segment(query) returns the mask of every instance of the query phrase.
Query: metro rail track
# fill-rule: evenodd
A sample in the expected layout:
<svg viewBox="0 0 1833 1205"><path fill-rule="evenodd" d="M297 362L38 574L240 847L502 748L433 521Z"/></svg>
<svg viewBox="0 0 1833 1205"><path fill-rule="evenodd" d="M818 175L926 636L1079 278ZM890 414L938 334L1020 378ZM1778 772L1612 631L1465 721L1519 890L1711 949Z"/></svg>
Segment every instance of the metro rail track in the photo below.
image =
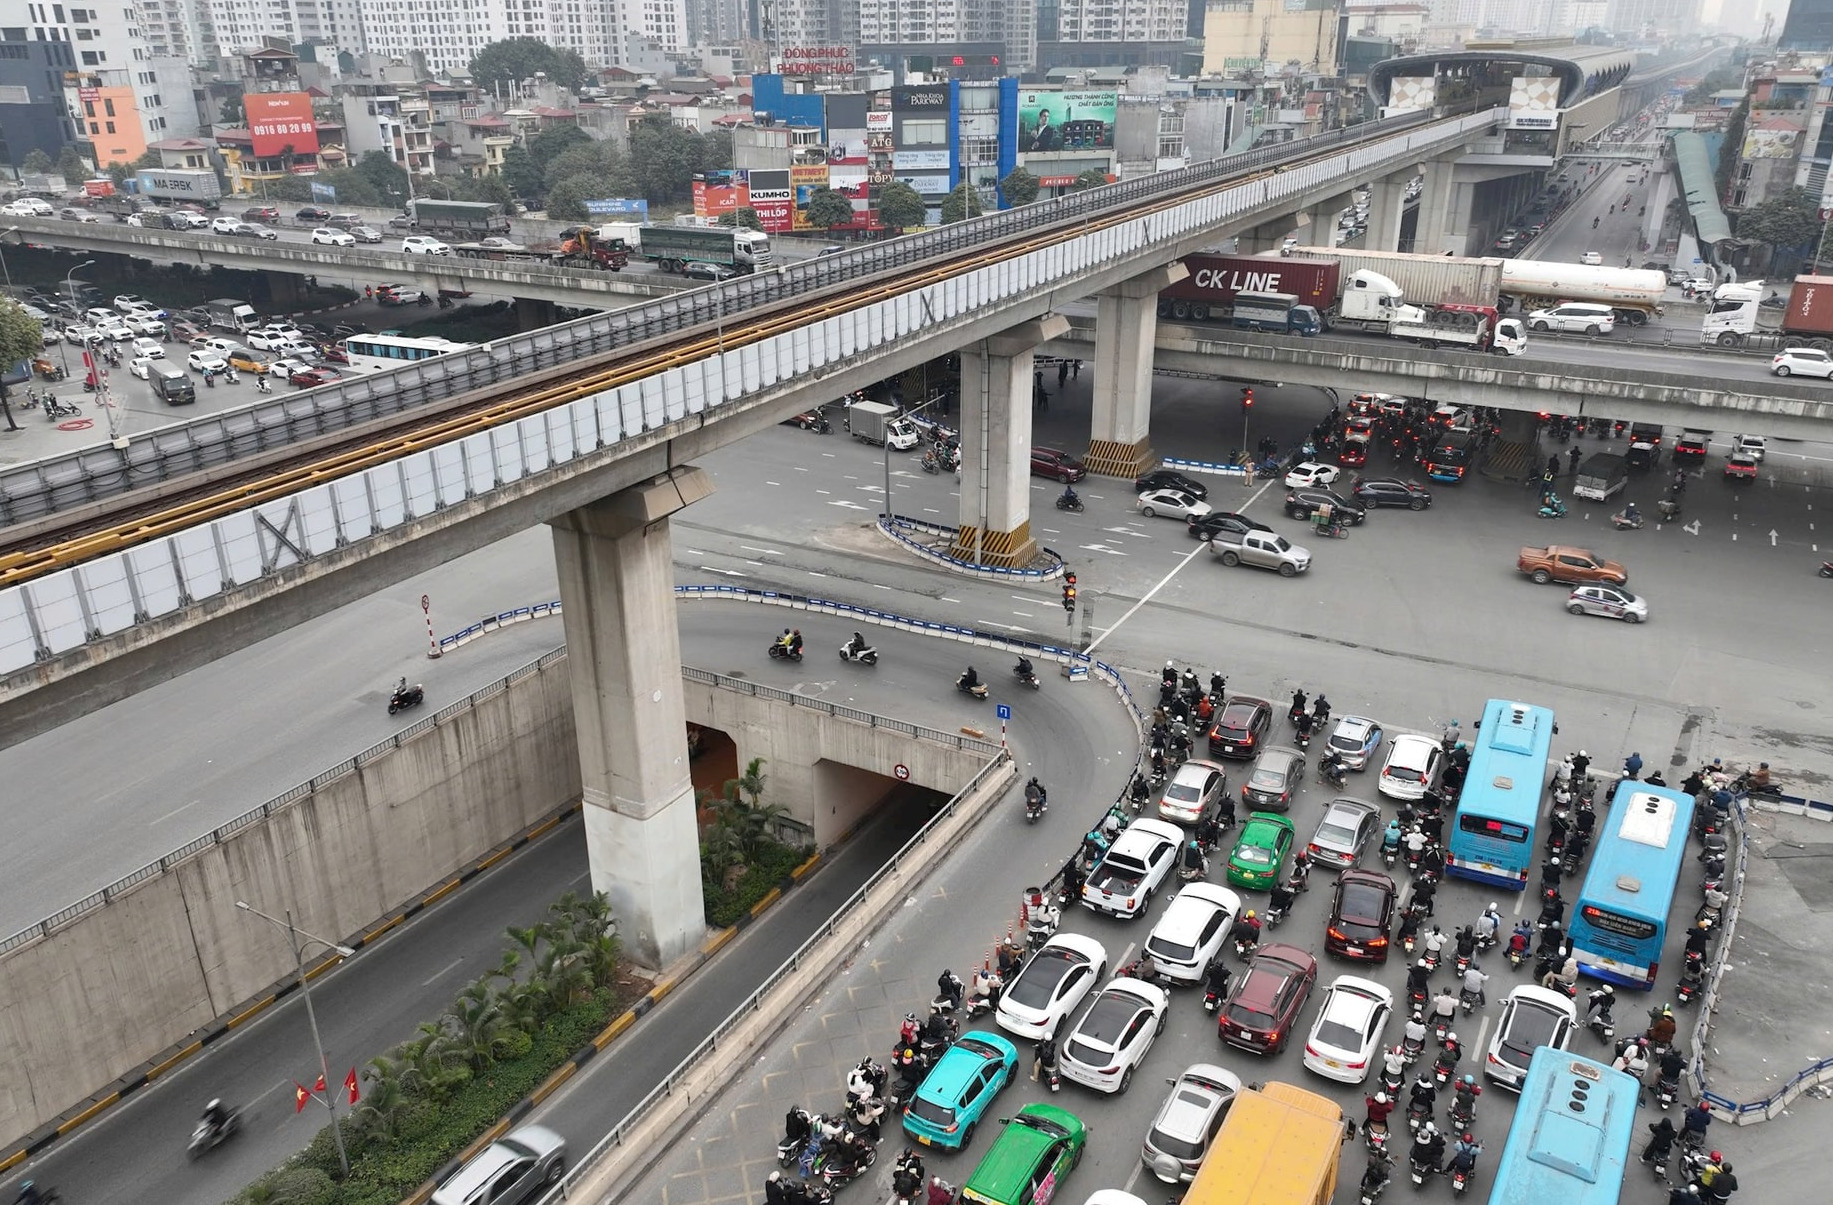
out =
<svg viewBox="0 0 1833 1205"><path fill-rule="evenodd" d="M257 471L260 475L222 487L208 484L96 530L58 540L56 531L38 533L54 542L0 553L0 589L28 582L105 555L148 543L255 505L279 499L377 465L506 424L719 353L747 346L823 319L921 289L963 271L998 263L1095 231L1170 208L1221 189L1249 184L1342 152L1345 143L1336 142L1311 154L1178 191L1145 204L1093 217L1074 218L997 245L949 257L916 272L900 271L892 280L843 282L822 296L797 299L759 310L718 331L701 330L636 354L612 352L603 357L614 361L514 396L457 402L454 411L429 423L424 412L401 416L395 425L409 429L326 455L319 450L305 463Z"/></svg>

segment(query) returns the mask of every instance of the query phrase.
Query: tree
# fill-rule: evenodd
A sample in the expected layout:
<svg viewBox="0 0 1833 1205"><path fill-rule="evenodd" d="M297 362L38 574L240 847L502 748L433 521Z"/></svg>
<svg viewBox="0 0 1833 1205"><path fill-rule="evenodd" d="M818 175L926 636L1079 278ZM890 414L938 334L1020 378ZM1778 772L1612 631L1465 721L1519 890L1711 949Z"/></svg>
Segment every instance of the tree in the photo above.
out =
<svg viewBox="0 0 1833 1205"><path fill-rule="evenodd" d="M1078 173L1069 191L1076 192L1104 186L1110 182L1107 173L1101 169L1091 168Z"/></svg>
<svg viewBox="0 0 1833 1205"><path fill-rule="evenodd" d="M506 185L515 196L528 200L537 200L544 194L544 184L542 174L525 147L518 143L510 146L505 150L501 175Z"/></svg>
<svg viewBox="0 0 1833 1205"><path fill-rule="evenodd" d="M66 144L61 151L56 164L56 168L68 184L78 184L88 177L88 169L75 146Z"/></svg>
<svg viewBox="0 0 1833 1205"><path fill-rule="evenodd" d="M586 221L591 217L585 205L586 200L599 198L603 191L602 185L592 176L574 175L557 181L547 188L545 210L550 220L573 222Z"/></svg>
<svg viewBox="0 0 1833 1205"><path fill-rule="evenodd" d="M493 174L459 178L455 183L455 199L478 202L490 202L502 205L507 209L514 199L510 189L501 177Z"/></svg>
<svg viewBox="0 0 1833 1205"><path fill-rule="evenodd" d="M704 144L703 165L702 170L720 170L734 167L733 135L729 128L717 126L701 136Z"/></svg>
<svg viewBox="0 0 1833 1205"><path fill-rule="evenodd" d="M595 142L586 131L575 125L562 125L543 130L526 141L528 152L538 166L545 171L551 162L562 153L572 148L591 144Z"/></svg>
<svg viewBox="0 0 1833 1205"><path fill-rule="evenodd" d="M951 224L973 217L981 216L982 204L978 190L969 183L964 181L945 198L941 206L941 220L943 224Z"/></svg>
<svg viewBox="0 0 1833 1205"><path fill-rule="evenodd" d="M665 115L650 115L631 130L629 156L630 166L645 196L653 203L661 204L685 201L691 197L693 176L709 169L706 157L708 146L699 134L677 126Z"/></svg>
<svg viewBox="0 0 1833 1205"><path fill-rule="evenodd" d="M812 191L804 213L810 225L816 228L826 230L836 226L849 224L853 220L854 212L851 200L843 194L825 186Z"/></svg>
<svg viewBox="0 0 1833 1205"><path fill-rule="evenodd" d="M718 219L719 225L731 227L735 226L743 229L761 231L763 227L761 220L754 209L750 207L739 207L729 214L723 215Z"/></svg>
<svg viewBox="0 0 1833 1205"><path fill-rule="evenodd" d="M534 37L518 37L488 44L470 62L469 73L484 91L509 90L538 74L545 74L548 79L568 91L576 90L588 75L584 63L577 53L553 47Z"/></svg>
<svg viewBox="0 0 1833 1205"><path fill-rule="evenodd" d="M1021 167L1015 169L999 181L999 189L1007 208L1015 208L1030 204L1036 199L1040 190L1038 177Z"/></svg>
<svg viewBox="0 0 1833 1205"><path fill-rule="evenodd" d="M55 167L55 162L43 149L35 148L26 155L21 165L21 171L30 174L41 174L51 172Z"/></svg>
<svg viewBox="0 0 1833 1205"><path fill-rule="evenodd" d="M909 185L899 180L879 186L877 205L881 222L886 226L895 230L925 225L927 207L922 197Z"/></svg>
<svg viewBox="0 0 1833 1205"><path fill-rule="evenodd" d="M28 316L21 305L10 299L0 299L0 412L4 417L8 430L17 430L11 411L4 375L23 362L29 370L31 360L43 352L42 328L40 322Z"/></svg>
<svg viewBox="0 0 1833 1205"><path fill-rule="evenodd" d="M365 181L376 198L371 204L403 204L408 196L408 173L389 153L379 150L372 150L364 153L350 169L351 173ZM350 203L363 204L359 201Z"/></svg>
<svg viewBox="0 0 1833 1205"><path fill-rule="evenodd" d="M1737 217L1736 230L1738 237L1768 244L1772 250L1771 267L1795 267L1809 254L1822 233L1823 224L1819 216L1817 200L1803 188L1792 188L1778 196L1741 212Z"/></svg>

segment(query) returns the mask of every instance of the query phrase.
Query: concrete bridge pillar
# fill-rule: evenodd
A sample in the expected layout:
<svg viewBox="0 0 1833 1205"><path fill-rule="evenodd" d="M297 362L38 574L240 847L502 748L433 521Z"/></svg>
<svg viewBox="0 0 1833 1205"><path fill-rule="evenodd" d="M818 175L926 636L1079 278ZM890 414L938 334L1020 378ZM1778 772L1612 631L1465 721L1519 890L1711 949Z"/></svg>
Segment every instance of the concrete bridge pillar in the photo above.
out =
<svg viewBox="0 0 1833 1205"><path fill-rule="evenodd" d="M1435 255L1442 254L1453 249L1446 238L1453 233L1452 223L1455 163L1440 158L1425 165L1424 181L1418 204L1414 244L1415 253ZM1461 229L1457 246L1462 247Z"/></svg>
<svg viewBox="0 0 1833 1205"><path fill-rule="evenodd" d="M694 947L705 929L694 794L689 775L669 515L712 493L710 481L698 467L684 466L552 520L583 784L583 809L593 890L607 893L626 949L642 964L662 967Z"/></svg>
<svg viewBox="0 0 1833 1205"><path fill-rule="evenodd" d="M1296 221L1293 216L1285 216L1236 234L1236 255L1254 255L1280 250L1286 236L1294 232Z"/></svg>
<svg viewBox="0 0 1833 1205"><path fill-rule="evenodd" d="M960 494L959 529L951 555L985 565L1008 568L1028 565L1036 554L1036 544L1029 531L1030 460L1036 378L1032 349L1069 331L1068 319L1052 314L965 345L960 351L962 484Z"/></svg>
<svg viewBox="0 0 1833 1205"><path fill-rule="evenodd" d="M558 308L554 302L542 299L517 297L515 301L515 312L518 331L524 333L553 325L558 321Z"/></svg>
<svg viewBox="0 0 1833 1205"><path fill-rule="evenodd" d="M1308 211L1308 226L1298 232L1303 245L1328 248L1337 245L1338 221L1348 202L1346 197L1338 196L1313 204Z"/></svg>
<svg viewBox="0 0 1833 1205"><path fill-rule="evenodd" d="M270 302L275 309L282 312L296 311L301 308L303 280L300 276L291 271L269 271L264 273Z"/></svg>
<svg viewBox="0 0 1833 1205"><path fill-rule="evenodd" d="M1090 473L1132 479L1154 460L1148 436L1156 333L1156 302L1161 290L1189 275L1182 262L1175 262L1124 282L1098 295L1090 446L1085 461Z"/></svg>
<svg viewBox="0 0 1833 1205"><path fill-rule="evenodd" d="M1406 198L1406 187L1415 172L1410 169L1373 180L1370 185L1369 221L1364 239L1364 249L1371 251L1393 252L1398 248L1401 224Z"/></svg>

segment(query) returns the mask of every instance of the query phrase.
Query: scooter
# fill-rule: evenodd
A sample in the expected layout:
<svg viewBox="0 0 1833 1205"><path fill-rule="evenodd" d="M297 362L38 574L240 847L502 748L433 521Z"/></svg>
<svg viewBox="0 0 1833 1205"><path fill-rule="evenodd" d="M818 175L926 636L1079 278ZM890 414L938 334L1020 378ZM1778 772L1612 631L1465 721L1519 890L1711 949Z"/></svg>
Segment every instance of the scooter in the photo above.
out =
<svg viewBox="0 0 1833 1205"><path fill-rule="evenodd" d="M1085 506L1080 497L1074 493L1059 495L1056 499L1056 509L1074 513L1081 513L1085 511Z"/></svg>
<svg viewBox="0 0 1833 1205"><path fill-rule="evenodd" d="M401 711L420 705L424 699L424 688L420 683L409 687L404 677L392 693L388 706L388 714L392 716Z"/></svg>
<svg viewBox="0 0 1833 1205"><path fill-rule="evenodd" d="M1833 578L1833 562L1823 562L1818 571L1818 576L1825 578Z"/></svg>
<svg viewBox="0 0 1833 1205"><path fill-rule="evenodd" d="M1676 1081L1667 1079L1660 1079L1657 1083L1654 1094L1655 1102L1659 1108L1665 1111L1673 1106L1678 1094L1678 1085Z"/></svg>
<svg viewBox="0 0 1833 1205"><path fill-rule="evenodd" d="M1633 530L1642 528L1645 519L1639 514L1632 517L1623 512L1611 514L1610 518L1616 530Z"/></svg>
<svg viewBox="0 0 1833 1205"><path fill-rule="evenodd" d="M1040 689L1041 683L1030 662L1026 659L1021 659L1015 666L1013 672L1020 683L1034 690Z"/></svg>
<svg viewBox="0 0 1833 1205"><path fill-rule="evenodd" d="M1614 1021L1608 1012L1594 1015L1588 1018L1586 1023L1591 1032L1602 1042L1608 1045L1614 1040Z"/></svg>
<svg viewBox="0 0 1833 1205"><path fill-rule="evenodd" d="M840 657L843 661L871 666L875 666L878 659L878 653L875 647L868 647L855 651L849 643L840 647L839 653Z"/></svg>
<svg viewBox="0 0 1833 1205"><path fill-rule="evenodd" d="M1565 504L1556 498L1550 498L1542 503L1537 512L1538 517L1544 519L1560 519L1566 516L1567 508Z"/></svg>
<svg viewBox="0 0 1833 1205"><path fill-rule="evenodd" d="M956 686L958 691L971 696L978 701L985 701L988 697L988 687L983 683L971 686L967 684L966 675L964 674L957 678Z"/></svg>
<svg viewBox="0 0 1833 1205"><path fill-rule="evenodd" d="M790 646L786 646L779 642L773 641L768 647L768 654L771 659L784 659L799 662L803 659L801 650Z"/></svg>
<svg viewBox="0 0 1833 1205"><path fill-rule="evenodd" d="M1423 1188L1427 1177L1437 1174L1437 1170L1430 1162L1409 1158L1411 1179L1416 1189Z"/></svg>
<svg viewBox="0 0 1833 1205"><path fill-rule="evenodd" d="M811 1115L798 1105L791 1108L791 1115L799 1121L794 1128L800 1132L787 1133L777 1143L777 1160L780 1167L789 1168L797 1163L804 1149L818 1129L820 1118L816 1115Z"/></svg>
<svg viewBox="0 0 1833 1205"><path fill-rule="evenodd" d="M1027 795L1025 806L1025 816L1027 823L1034 823L1047 810L1045 800L1042 794L1034 796Z"/></svg>
<svg viewBox="0 0 1833 1205"><path fill-rule="evenodd" d="M212 1126L208 1121L200 1120L195 1127L187 1148L188 1158L196 1159L234 1136L239 1129L240 1111L231 1110L220 1125Z"/></svg>

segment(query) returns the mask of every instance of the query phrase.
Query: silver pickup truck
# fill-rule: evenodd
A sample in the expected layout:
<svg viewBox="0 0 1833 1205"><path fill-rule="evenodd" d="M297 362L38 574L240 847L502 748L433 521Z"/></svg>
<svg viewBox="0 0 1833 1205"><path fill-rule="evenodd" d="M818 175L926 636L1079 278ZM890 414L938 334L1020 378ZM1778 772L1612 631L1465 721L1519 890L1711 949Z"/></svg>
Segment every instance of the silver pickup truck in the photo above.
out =
<svg viewBox="0 0 1833 1205"><path fill-rule="evenodd" d="M1220 532L1210 541L1212 554L1225 565L1248 565L1275 570L1283 576L1290 577L1308 570L1312 556L1306 549L1293 545L1275 533L1263 531L1248 531L1244 533Z"/></svg>

